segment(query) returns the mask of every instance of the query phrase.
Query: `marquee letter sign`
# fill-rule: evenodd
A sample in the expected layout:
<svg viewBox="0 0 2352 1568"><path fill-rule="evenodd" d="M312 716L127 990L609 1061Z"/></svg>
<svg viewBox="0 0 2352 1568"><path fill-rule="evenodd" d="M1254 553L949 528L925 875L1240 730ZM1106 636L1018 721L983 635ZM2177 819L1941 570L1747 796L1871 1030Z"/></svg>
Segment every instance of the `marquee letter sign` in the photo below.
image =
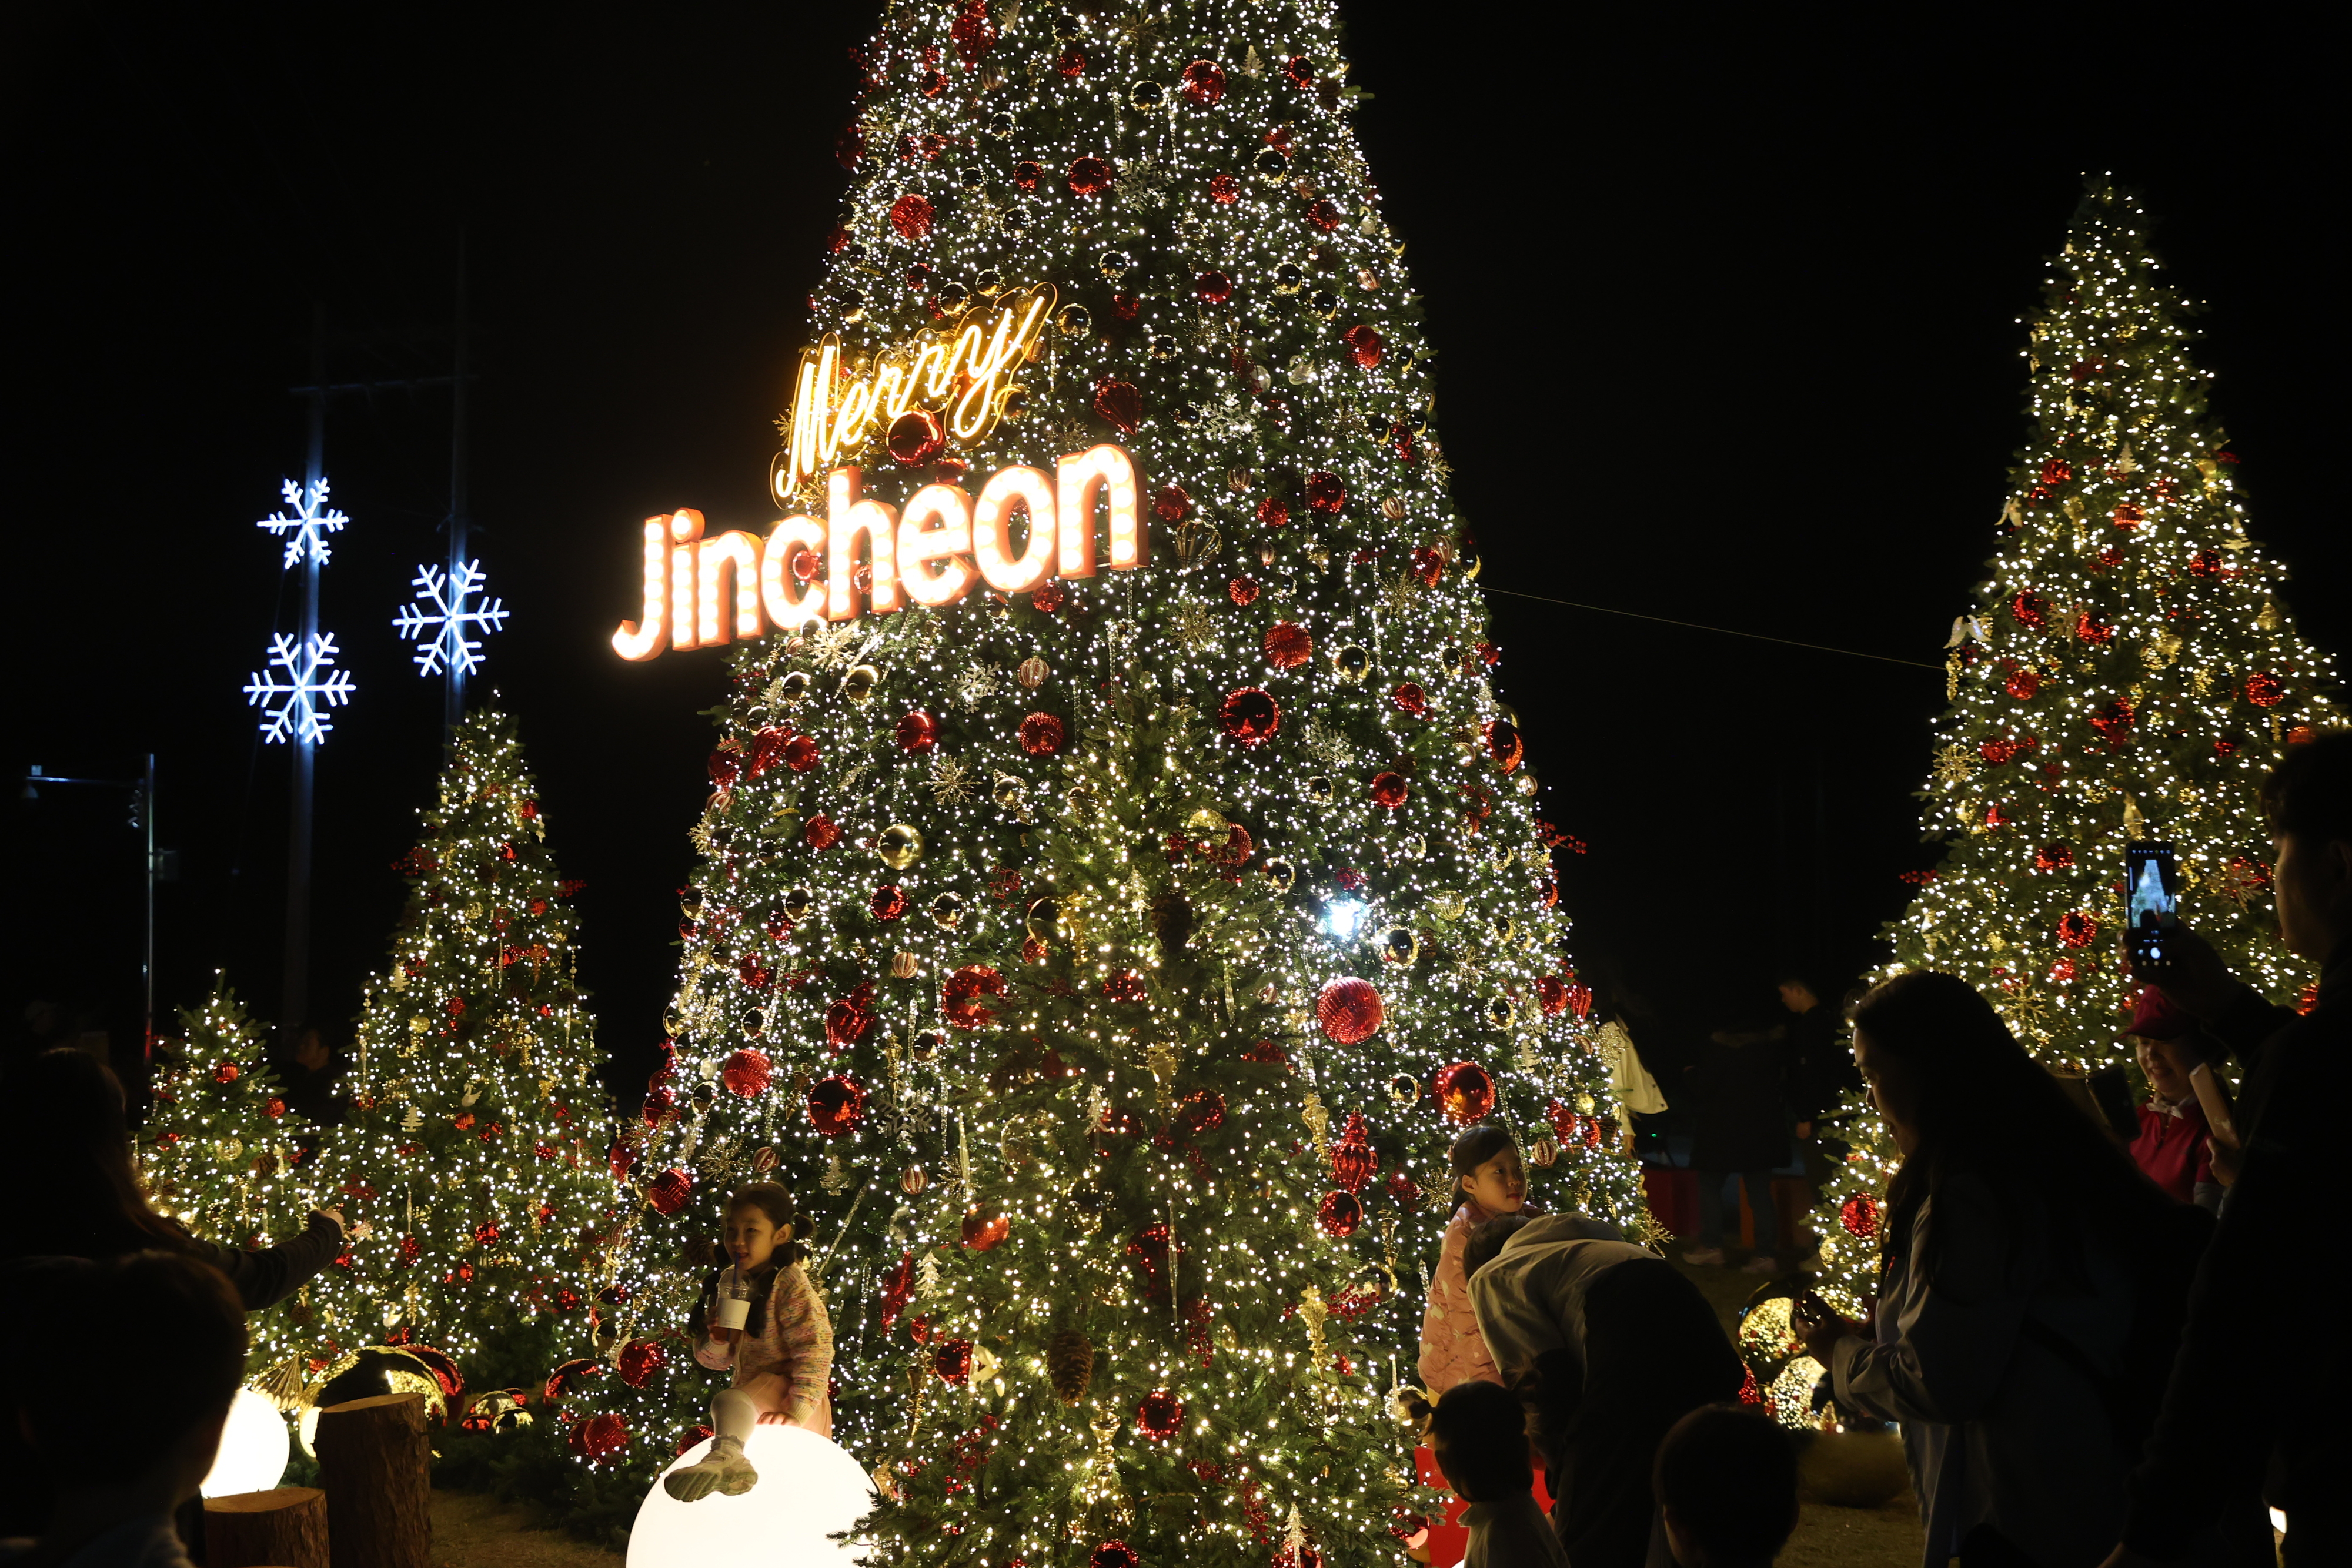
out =
<svg viewBox="0 0 2352 1568"><path fill-rule="evenodd" d="M979 583L1005 595L1033 590L1047 577L1091 578L1100 561L1115 570L1143 567L1149 559L1149 523L1141 503L1142 481L1129 453L1106 443L1060 458L1054 473L1025 465L998 470L973 495L953 484L926 484L898 507L864 494L862 470L844 465L826 476L827 517L788 516L776 523L764 540L736 529L707 537L702 513L688 507L645 521L641 618L621 623L611 641L621 658L642 662L665 651L718 645L823 619L839 622L900 610L909 602L935 607L956 603ZM1015 545L1015 517L1026 522L1025 539Z"/></svg>
<svg viewBox="0 0 2352 1568"><path fill-rule="evenodd" d="M786 516L762 539L736 529L707 537L703 514L688 507L645 521L642 615L614 631L612 646L628 661L759 636L768 630L958 602L978 583L1004 595L1032 591L1048 577L1091 578L1101 558L1115 570L1144 566L1150 549L1141 479L1129 453L1108 443L1060 457L1053 472L1024 465L999 469L973 495L953 483L925 484L898 507L864 493L865 474L841 458L869 450L878 437L901 465L929 465L952 444L969 447L996 428L1018 386L1011 377L1035 354L1056 298L1053 287L1040 284L974 308L940 330L921 332L873 356L845 352L836 333L801 355L785 447L772 463L772 495L789 507L811 479L824 478L826 517Z"/></svg>

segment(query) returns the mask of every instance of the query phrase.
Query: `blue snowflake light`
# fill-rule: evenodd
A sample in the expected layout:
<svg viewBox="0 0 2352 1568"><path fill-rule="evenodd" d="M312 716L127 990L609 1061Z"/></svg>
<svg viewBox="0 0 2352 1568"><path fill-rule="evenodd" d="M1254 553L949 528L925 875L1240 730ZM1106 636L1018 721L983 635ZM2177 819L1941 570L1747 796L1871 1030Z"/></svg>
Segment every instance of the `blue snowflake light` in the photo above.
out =
<svg viewBox="0 0 2352 1568"><path fill-rule="evenodd" d="M341 531L349 520L346 515L328 506L329 484L323 477L305 494L305 487L290 478L283 481L282 497L287 509L275 513L255 525L286 539L283 566L290 570L308 553L322 566L331 559L327 534Z"/></svg>
<svg viewBox="0 0 2352 1568"><path fill-rule="evenodd" d="M421 675L431 677L446 666L463 676L480 667L482 641L466 634L469 627L486 632L501 630L507 612L501 600L492 599L484 607L480 592L487 577L477 562L468 560L446 575L433 565L421 566L415 580L415 601L402 606L394 624L403 638L421 640L414 660Z"/></svg>
<svg viewBox="0 0 2352 1568"><path fill-rule="evenodd" d="M273 634L269 670L251 675L245 689L249 704L265 707L265 720L260 727L266 742L275 744L293 739L309 745L321 742L332 726L325 709L348 701L353 690L350 673L332 669L337 653L332 633L302 638L283 634Z"/></svg>

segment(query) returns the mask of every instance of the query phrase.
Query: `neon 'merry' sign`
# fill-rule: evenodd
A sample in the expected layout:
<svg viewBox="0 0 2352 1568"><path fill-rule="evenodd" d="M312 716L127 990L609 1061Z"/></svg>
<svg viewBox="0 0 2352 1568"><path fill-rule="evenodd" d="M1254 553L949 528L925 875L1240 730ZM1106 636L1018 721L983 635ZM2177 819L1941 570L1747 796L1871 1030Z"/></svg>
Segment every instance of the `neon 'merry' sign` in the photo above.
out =
<svg viewBox="0 0 2352 1568"><path fill-rule="evenodd" d="M1119 570L1147 564L1150 537L1136 465L1123 448L1107 444L1060 458L1054 474L1022 465L992 474L975 496L950 483L926 485L898 509L862 495L863 476L855 465L835 468L828 477L828 518L792 516L781 519L763 541L740 529L704 538L704 517L693 508L647 519L645 525L642 619L618 626L611 643L625 660L648 660L667 648L684 650L761 636L767 630L898 611L909 602L940 607L960 601L978 582L1006 595L1033 590L1048 577L1087 578L1097 570L1097 509L1108 567ZM1026 540L1015 550L1014 514L1026 515Z"/></svg>

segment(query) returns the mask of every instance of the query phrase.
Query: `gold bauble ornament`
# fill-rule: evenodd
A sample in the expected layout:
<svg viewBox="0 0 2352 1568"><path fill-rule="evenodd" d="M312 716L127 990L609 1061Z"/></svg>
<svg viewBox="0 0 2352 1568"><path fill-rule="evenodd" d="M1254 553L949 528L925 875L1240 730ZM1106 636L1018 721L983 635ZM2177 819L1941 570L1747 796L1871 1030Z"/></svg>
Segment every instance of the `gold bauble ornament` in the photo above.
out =
<svg viewBox="0 0 2352 1568"><path fill-rule="evenodd" d="M1293 862L1286 859L1275 858L1265 862L1265 873L1269 882L1277 893L1287 893L1294 884L1297 877L1297 868Z"/></svg>
<svg viewBox="0 0 2352 1568"><path fill-rule="evenodd" d="M1332 657L1335 671L1343 680L1353 683L1362 680L1370 671L1370 661L1368 650L1358 644L1347 644L1335 651Z"/></svg>
<svg viewBox="0 0 2352 1568"><path fill-rule="evenodd" d="M912 978L919 969L919 956L911 951L901 950L894 955L890 962L890 972L894 977L904 979Z"/></svg>
<svg viewBox="0 0 2352 1568"><path fill-rule="evenodd" d="M1042 685L1050 674L1050 667L1042 658L1033 655L1017 665L1015 672L1016 678L1024 687L1034 689Z"/></svg>
<svg viewBox="0 0 2352 1568"><path fill-rule="evenodd" d="M899 1183L903 1191L911 1196L920 1195L928 1187L929 1178L924 1166L917 1163L908 1165L901 1173Z"/></svg>
<svg viewBox="0 0 2352 1568"><path fill-rule="evenodd" d="M783 912L788 917L797 921L805 917L813 906L813 895L806 886L796 886L788 890L783 897L782 905Z"/></svg>
<svg viewBox="0 0 2352 1568"><path fill-rule="evenodd" d="M880 670L870 664L858 664L848 670L843 678L842 694L852 702L862 706L871 700L880 678Z"/></svg>
<svg viewBox="0 0 2352 1568"><path fill-rule="evenodd" d="M904 870L919 859L924 850L924 841L920 831L911 824L897 823L886 828L877 840L876 852L884 862L894 870Z"/></svg>
<svg viewBox="0 0 2352 1568"><path fill-rule="evenodd" d="M1382 940L1383 957L1401 966L1410 967L1417 960L1419 950L1418 936L1411 927L1398 926L1388 930Z"/></svg>
<svg viewBox="0 0 2352 1568"><path fill-rule="evenodd" d="M950 892L940 894L932 903L929 909L930 915L936 925L944 929L954 929L960 925L964 914L965 903L961 895Z"/></svg>

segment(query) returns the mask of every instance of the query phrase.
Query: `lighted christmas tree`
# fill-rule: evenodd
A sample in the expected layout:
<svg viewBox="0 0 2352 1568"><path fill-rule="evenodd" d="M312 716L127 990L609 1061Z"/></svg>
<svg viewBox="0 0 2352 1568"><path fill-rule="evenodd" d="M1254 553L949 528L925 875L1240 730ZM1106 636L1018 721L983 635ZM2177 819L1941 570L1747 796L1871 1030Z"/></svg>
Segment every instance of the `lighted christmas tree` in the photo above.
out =
<svg viewBox="0 0 2352 1568"><path fill-rule="evenodd" d="M2295 634L2283 601L2286 570L2248 537L2233 476L2239 463L2206 407L2209 377L2189 361L2191 307L2161 279L2140 204L2104 179L2090 183L2027 334L2034 436L2013 471L1997 552L1948 652L1950 707L1937 725L1924 827L1948 852L1889 934L1895 959L1880 976L1918 967L1958 975L1992 1000L2020 1041L2057 1070L2137 1069L2121 1035L2136 988L2119 960L2127 842L2168 840L2177 849L2181 914L2238 974L2283 1003L2306 998L2315 977L2278 941L2269 897L2271 838L2257 806L2257 784L2287 749L2334 721L2331 663ZM1857 1150L1817 1208L1824 1296L1851 1312L1874 1289L1881 1196L1896 1158L1879 1122L1857 1103L1840 1120Z"/></svg>
<svg viewBox="0 0 2352 1568"><path fill-rule="evenodd" d="M478 1361L499 1380L542 1372L590 1316L582 1281L594 1271L619 1209L601 1146L605 1097L595 1082L595 1028L573 979L576 916L546 841L546 824L510 719L491 710L470 715L456 731L436 806L422 812L422 837L397 866L412 887L385 970L368 981L347 1083L349 1119L319 1135L317 1152L299 1166L306 1205L338 1205L354 1225L344 1253L296 1300L254 1321L256 1359L318 1376L356 1348L373 1343L426 1345L454 1358L478 1385Z"/></svg>
<svg viewBox="0 0 2352 1568"><path fill-rule="evenodd" d="M198 1008L179 1013L179 1038L161 1043L152 1104L137 1143L141 1172L154 1207L200 1237L236 1248L267 1247L298 1230L307 1219L309 1182L294 1169L318 1130L289 1110L268 1061L268 1030L252 1016L225 980L216 976L214 990Z"/></svg>
<svg viewBox="0 0 2352 1568"><path fill-rule="evenodd" d="M1385 1395L1412 1358L1424 1281L1452 1197L1443 1153L1465 1124L1493 1117L1520 1136L1538 1197L1655 1234L1599 1101L1608 1084L1562 946L1548 843L1513 715L1496 700L1476 556L1448 501L1418 309L1346 116L1354 101L1329 4L1167 5L1090 14L970 4L898 6L862 57L866 89L841 147L854 172L772 479L787 517L762 540L684 512L646 524L645 618L614 638L625 657L739 640L685 915L674 1046L614 1154L645 1195L608 1297L607 1376L584 1364L558 1381L575 1447L606 1465L655 1466L693 1430L715 1379L694 1367L683 1330L729 1188L761 1176L789 1183L808 1215L834 1323L836 1436L882 1477L887 1500L870 1521L882 1563L1394 1563L1389 1526L1427 1506Z"/></svg>

